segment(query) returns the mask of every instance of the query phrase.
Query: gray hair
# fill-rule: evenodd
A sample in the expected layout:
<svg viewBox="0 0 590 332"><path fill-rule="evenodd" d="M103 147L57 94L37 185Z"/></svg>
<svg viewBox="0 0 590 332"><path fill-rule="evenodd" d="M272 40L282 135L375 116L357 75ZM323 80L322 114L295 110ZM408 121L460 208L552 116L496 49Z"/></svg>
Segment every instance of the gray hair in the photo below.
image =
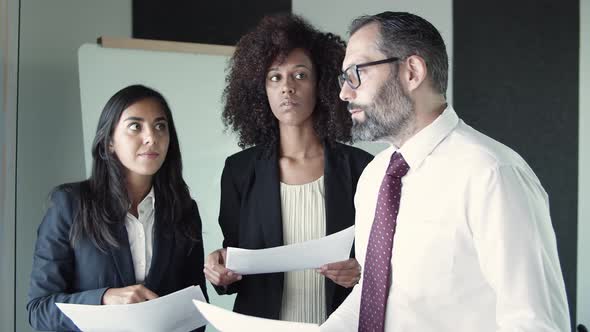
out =
<svg viewBox="0 0 590 332"><path fill-rule="evenodd" d="M416 15L403 12L391 12L387 11L376 15L369 15L358 17L352 22L349 30L351 35L363 27L370 24L375 23L379 26L379 31L380 37L377 43L378 49L388 57L398 57L404 59L409 56L413 55L417 55L424 59L427 67L428 74L436 90L443 95L446 95L448 79L448 57L445 44L439 32L431 23Z"/></svg>

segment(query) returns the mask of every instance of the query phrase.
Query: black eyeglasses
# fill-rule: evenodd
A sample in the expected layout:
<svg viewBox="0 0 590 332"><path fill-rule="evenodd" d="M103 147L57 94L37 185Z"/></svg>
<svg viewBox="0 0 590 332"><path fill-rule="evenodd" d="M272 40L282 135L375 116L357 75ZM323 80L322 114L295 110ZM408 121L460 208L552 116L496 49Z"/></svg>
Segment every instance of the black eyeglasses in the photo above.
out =
<svg viewBox="0 0 590 332"><path fill-rule="evenodd" d="M345 82L353 89L357 89L361 84L359 73L359 68L377 65L386 63L395 62L401 59L397 57L395 57L385 59L371 62L369 62L360 64L356 64L352 65L347 68L338 76L338 80L341 88L342 88Z"/></svg>

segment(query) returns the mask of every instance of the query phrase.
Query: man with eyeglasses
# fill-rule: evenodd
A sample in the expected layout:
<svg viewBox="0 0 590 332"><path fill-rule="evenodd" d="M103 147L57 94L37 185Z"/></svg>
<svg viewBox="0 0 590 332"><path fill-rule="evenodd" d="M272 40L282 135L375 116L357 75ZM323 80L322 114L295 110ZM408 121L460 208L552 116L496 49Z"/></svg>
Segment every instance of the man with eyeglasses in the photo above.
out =
<svg viewBox="0 0 590 332"><path fill-rule="evenodd" d="M322 331L386 331L391 332L472 331L566 331L570 329L569 313L554 232L551 224L547 194L531 169L517 153L466 125L446 101L448 62L444 41L434 26L418 16L406 13L385 12L374 16L364 16L353 21L340 81L341 87L340 98L348 102L353 124L353 136L356 140L385 141L392 144L366 167L359 181L355 197L356 215L356 256L363 268L362 280L322 327Z"/></svg>

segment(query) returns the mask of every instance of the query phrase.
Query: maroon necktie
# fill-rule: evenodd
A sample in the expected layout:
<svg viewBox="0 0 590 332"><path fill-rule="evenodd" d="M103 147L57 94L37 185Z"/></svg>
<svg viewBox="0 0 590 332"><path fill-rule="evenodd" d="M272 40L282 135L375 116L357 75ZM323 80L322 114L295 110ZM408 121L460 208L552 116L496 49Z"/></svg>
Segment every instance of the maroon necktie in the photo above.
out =
<svg viewBox="0 0 590 332"><path fill-rule="evenodd" d="M402 184L401 179L410 168L400 153L395 152L392 156L387 170L382 182L378 196L374 220L369 237L364 267L358 332L377 332L384 331L385 312L390 283L390 275L393 241L400 202Z"/></svg>

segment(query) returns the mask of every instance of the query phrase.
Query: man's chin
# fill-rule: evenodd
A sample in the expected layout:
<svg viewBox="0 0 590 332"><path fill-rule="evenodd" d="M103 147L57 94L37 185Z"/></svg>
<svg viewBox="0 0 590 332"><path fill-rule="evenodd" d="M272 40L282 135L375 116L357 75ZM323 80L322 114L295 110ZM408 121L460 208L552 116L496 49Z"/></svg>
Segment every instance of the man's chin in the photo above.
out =
<svg viewBox="0 0 590 332"><path fill-rule="evenodd" d="M357 123L361 124L365 122L366 121L366 117L365 112L361 110L362 111L358 111L351 114L351 118L353 123Z"/></svg>

